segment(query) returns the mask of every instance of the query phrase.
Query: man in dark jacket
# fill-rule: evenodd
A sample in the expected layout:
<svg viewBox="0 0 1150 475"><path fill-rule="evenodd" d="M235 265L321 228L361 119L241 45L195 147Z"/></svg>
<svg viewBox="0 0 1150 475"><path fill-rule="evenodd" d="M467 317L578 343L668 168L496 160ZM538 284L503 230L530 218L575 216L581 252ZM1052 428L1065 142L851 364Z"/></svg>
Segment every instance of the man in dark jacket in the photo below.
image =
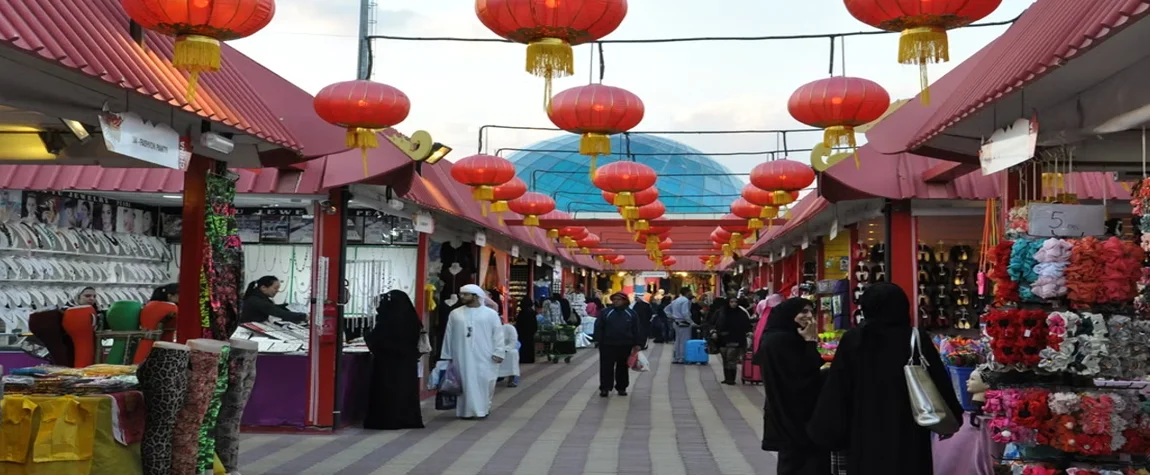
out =
<svg viewBox="0 0 1150 475"><path fill-rule="evenodd" d="M639 317L634 310L629 307L630 301L624 293L616 293L610 296L612 306L602 312L595 322L594 338L598 345L600 357L600 397L608 397L610 391L615 388L620 396L626 396L629 383L629 372L628 359L633 352L639 351L644 342L644 338Z"/></svg>
<svg viewBox="0 0 1150 475"><path fill-rule="evenodd" d="M642 344L642 349L647 349L647 343L650 338L652 329L652 321L655 315L655 312L651 304L644 300L641 294L633 294L634 301L631 305L631 308L635 313L639 320Z"/></svg>

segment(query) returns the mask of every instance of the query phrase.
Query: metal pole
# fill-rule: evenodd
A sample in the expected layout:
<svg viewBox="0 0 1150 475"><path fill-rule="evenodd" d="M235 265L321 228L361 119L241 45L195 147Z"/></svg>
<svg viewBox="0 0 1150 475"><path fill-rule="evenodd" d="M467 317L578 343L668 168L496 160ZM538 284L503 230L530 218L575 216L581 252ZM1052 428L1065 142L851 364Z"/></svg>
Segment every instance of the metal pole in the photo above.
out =
<svg viewBox="0 0 1150 475"><path fill-rule="evenodd" d="M368 45L370 30L371 10L374 0L360 0L359 29L359 47L357 67L357 79L368 79L369 50Z"/></svg>

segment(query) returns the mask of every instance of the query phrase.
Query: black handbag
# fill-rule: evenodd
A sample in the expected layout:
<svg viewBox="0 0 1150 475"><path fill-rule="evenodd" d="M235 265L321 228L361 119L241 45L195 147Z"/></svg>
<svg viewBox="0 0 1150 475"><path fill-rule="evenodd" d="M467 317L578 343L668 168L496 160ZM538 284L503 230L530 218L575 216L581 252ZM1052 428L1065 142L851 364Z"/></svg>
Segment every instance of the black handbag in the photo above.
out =
<svg viewBox="0 0 1150 475"><path fill-rule="evenodd" d="M435 400L435 409L440 411L453 410L457 408L457 396L443 393L437 393Z"/></svg>

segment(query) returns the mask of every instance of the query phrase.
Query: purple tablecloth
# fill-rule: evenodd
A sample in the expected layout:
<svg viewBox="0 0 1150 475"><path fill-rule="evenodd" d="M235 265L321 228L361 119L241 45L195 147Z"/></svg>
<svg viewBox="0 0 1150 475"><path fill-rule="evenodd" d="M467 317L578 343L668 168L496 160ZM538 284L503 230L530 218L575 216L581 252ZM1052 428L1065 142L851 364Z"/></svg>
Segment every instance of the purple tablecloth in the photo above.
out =
<svg viewBox="0 0 1150 475"><path fill-rule="evenodd" d="M246 408L242 422L243 426L306 428L308 358L304 355L261 354L257 360L257 380L250 400ZM370 355L366 353L343 354L341 370L342 425L352 424L362 421L366 409L367 385L370 375ZM34 366L47 363L20 352L1 352L0 362L6 374L13 369Z"/></svg>

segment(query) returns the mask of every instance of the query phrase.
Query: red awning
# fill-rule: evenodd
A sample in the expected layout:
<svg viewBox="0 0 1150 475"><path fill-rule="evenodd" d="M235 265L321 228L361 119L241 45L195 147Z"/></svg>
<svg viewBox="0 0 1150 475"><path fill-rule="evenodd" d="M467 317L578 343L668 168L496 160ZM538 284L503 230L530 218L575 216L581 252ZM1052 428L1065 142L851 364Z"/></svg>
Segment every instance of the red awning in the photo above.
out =
<svg viewBox="0 0 1150 475"><path fill-rule="evenodd" d="M832 202L872 198L903 199L980 200L1002 197L1002 181L1000 175L984 176L979 170L959 177L947 183L928 183L923 180L923 174L937 165L950 162L906 153L887 155L882 154L869 144L859 148L860 168L851 158L833 166L824 173L820 185L821 193ZM1070 174L1071 178L1066 184L1066 191L1078 194L1081 199L1098 200L1129 200L1130 190L1115 180L1112 174L1100 172L1076 172Z"/></svg>
<svg viewBox="0 0 1150 475"><path fill-rule="evenodd" d="M1024 87L1094 46L1150 12L1150 0L1038 0L1005 33L931 86L932 104L927 107L912 102L894 112L867 133L868 141L885 154L914 150L952 125L1016 89Z"/></svg>
<svg viewBox="0 0 1150 475"><path fill-rule="evenodd" d="M505 226L500 224L495 214L482 215L480 204L472 199L470 189L450 177L451 163L445 161L437 164L423 167L423 175L414 179L409 192L403 197L424 207L437 210L471 222L491 232L501 234L517 242L537 248L544 252L557 255L562 259L584 267L597 269L601 267L590 256L578 254L574 256L564 249L558 247L548 238L544 230L519 226ZM508 217L519 215L508 213Z"/></svg>
<svg viewBox="0 0 1150 475"><path fill-rule="evenodd" d="M184 171L165 168L105 168L94 166L30 165L0 165L0 189L14 189L29 190L167 193L179 194L183 192ZM240 177L236 184L238 193L280 194L318 194L323 192L324 158L304 162L297 167L282 169L269 168L256 171L241 169L233 169Z"/></svg>
<svg viewBox="0 0 1150 475"><path fill-rule="evenodd" d="M809 193L797 202L790 211L791 215L790 219L783 225L770 230L760 236L758 240L744 255L755 255L757 251L809 221L830 206L830 201L816 193Z"/></svg>
<svg viewBox="0 0 1150 475"><path fill-rule="evenodd" d="M223 66L220 72L201 75L196 98L189 104L184 100L187 78L170 64L173 39L151 32L145 34L147 47L138 46L129 36L129 20L118 0L8 0L0 11L0 44L5 44L114 85L164 102L292 150L299 151L303 145L265 102L256 99L261 97L260 88L277 86L261 83L257 89L244 78L243 70L235 66L250 60L225 44L223 48Z"/></svg>

